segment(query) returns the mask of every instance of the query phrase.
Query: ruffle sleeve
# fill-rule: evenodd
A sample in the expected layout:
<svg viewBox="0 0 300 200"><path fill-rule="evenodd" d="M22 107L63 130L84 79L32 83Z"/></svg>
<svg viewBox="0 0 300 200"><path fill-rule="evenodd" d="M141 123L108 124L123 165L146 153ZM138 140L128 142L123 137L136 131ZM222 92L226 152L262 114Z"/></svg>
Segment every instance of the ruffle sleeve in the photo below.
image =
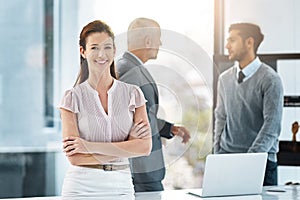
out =
<svg viewBox="0 0 300 200"><path fill-rule="evenodd" d="M143 92L142 91L139 87L135 86L134 86L131 92L130 97L129 110L134 112L136 108L143 106L147 101L144 96Z"/></svg>
<svg viewBox="0 0 300 200"><path fill-rule="evenodd" d="M59 105L58 104L58 108L62 108L72 112L74 113L78 113L79 111L77 98L76 97L73 90L67 90L64 95Z"/></svg>

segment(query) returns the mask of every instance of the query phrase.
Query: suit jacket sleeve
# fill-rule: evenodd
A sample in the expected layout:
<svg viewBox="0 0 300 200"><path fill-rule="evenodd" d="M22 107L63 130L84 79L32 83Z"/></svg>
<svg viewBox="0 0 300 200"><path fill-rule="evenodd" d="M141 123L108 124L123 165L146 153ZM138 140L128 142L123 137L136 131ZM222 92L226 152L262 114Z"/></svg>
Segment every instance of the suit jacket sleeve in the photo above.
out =
<svg viewBox="0 0 300 200"><path fill-rule="evenodd" d="M149 85L149 84L145 84L147 85L140 86L141 90L143 91L144 95L147 100L146 106L148 117L150 124L152 124L151 128L153 127L153 129L152 130L155 132L159 132L160 136L168 139L172 138L174 136L171 131L173 124L162 119L157 118L157 113L158 105L156 105L155 101L150 94L149 90L152 90L152 86ZM157 127L157 129L155 128L154 127Z"/></svg>
<svg viewBox="0 0 300 200"><path fill-rule="evenodd" d="M158 128L159 130L160 136L168 139L172 138L174 136L172 132L171 133L171 129L173 125L173 124L161 119L157 119Z"/></svg>

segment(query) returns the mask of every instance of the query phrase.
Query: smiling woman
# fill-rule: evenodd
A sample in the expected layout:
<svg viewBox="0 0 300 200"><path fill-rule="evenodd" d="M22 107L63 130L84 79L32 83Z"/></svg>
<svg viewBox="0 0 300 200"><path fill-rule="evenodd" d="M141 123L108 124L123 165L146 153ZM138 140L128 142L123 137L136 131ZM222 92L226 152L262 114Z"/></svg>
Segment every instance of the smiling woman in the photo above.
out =
<svg viewBox="0 0 300 200"><path fill-rule="evenodd" d="M98 20L89 23L83 29L80 35L80 47L81 67L79 75L74 86L71 90L66 91L59 107L61 112L63 140L63 148L71 164L65 177L62 192L62 197L67 198L97 196L108 196L121 194L129 197L133 197L133 187L131 181L131 176L127 158L132 157L149 155L151 147L150 129L145 106L145 99L142 92L138 87L118 81L115 73L114 58L115 53L114 36L110 28L103 22Z"/></svg>

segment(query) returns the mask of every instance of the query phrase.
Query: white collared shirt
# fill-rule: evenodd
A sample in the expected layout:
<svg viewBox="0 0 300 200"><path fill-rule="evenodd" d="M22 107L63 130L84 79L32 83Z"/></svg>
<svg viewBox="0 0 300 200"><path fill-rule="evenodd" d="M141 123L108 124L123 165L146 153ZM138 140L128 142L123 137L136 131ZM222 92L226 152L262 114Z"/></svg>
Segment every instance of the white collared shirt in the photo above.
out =
<svg viewBox="0 0 300 200"><path fill-rule="evenodd" d="M238 75L240 71L242 71L245 76L245 79L244 77L243 82L250 78L254 73L258 70L262 63L259 58L260 57L256 57L253 61L244 68L241 70L239 67L237 63L236 65L236 69L237 67L236 74L236 75L238 79Z"/></svg>

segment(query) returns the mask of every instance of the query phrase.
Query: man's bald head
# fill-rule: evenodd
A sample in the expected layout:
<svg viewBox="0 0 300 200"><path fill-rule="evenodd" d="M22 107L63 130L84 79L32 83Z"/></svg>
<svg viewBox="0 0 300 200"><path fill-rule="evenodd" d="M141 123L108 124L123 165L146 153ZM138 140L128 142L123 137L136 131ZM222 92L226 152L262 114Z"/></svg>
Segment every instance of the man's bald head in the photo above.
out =
<svg viewBox="0 0 300 200"><path fill-rule="evenodd" d="M155 28L159 27L159 24L154 20L146 18L138 18L134 20L133 20L130 25L129 24L128 31L129 31L137 29L146 28Z"/></svg>
<svg viewBox="0 0 300 200"><path fill-rule="evenodd" d="M137 18L131 22L128 28L127 38L128 48L130 50L145 48L146 48L145 43L145 39L146 37L151 38L155 37L159 34L160 37L160 27L158 23L154 20L146 18Z"/></svg>

